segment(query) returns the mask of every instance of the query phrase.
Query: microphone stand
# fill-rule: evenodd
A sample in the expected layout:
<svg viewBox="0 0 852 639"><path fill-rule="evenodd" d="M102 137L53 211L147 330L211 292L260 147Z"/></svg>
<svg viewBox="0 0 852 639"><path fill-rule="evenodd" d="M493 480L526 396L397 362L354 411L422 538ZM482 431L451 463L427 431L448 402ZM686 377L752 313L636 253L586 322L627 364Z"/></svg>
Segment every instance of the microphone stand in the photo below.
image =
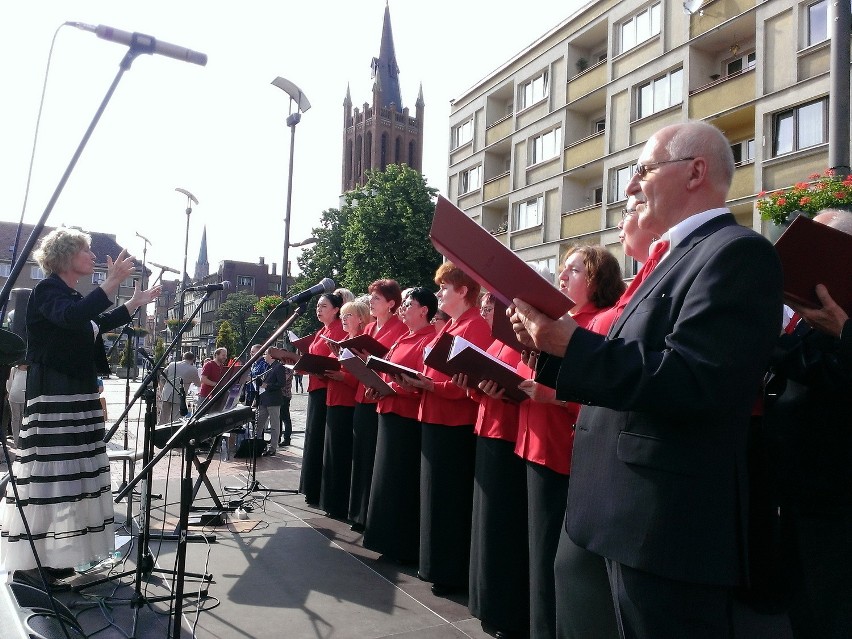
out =
<svg viewBox="0 0 852 639"><path fill-rule="evenodd" d="M265 486L256 479L257 457L257 446L252 444L251 448L250 465L250 474L247 478L247 482L245 487L241 487L235 486L231 487L225 486L225 491L237 492L243 489L244 493L238 500L241 504L253 493L261 491L269 493L298 494L298 489L272 489ZM275 338L289 328L305 311L307 307L307 302L303 302L294 311L282 324L273 336ZM272 342L268 341L261 348L257 353L261 354L267 350L267 345L274 343L274 339ZM278 355L270 350L270 355L275 359L283 360L275 355ZM246 365L250 366L249 362Z"/></svg>
<svg viewBox="0 0 852 639"><path fill-rule="evenodd" d="M176 553L177 573L174 582L174 590L175 610L172 639L181 639L181 612L183 607L184 591L183 577L185 573L186 563L188 522L192 496L191 457L195 455L196 438L190 438L184 450L184 474L181 480L181 490L180 511L178 527L178 545ZM144 477L149 474L154 465L176 446L176 442L187 441L186 430L192 432L192 428L195 424L221 396L230 390L230 381L223 383L228 377L227 371L208 397L207 401L203 402L186 423L173 433L169 440L162 448L143 468L115 498L118 503ZM303 304L275 331L261 347L244 365L250 368L261 356L284 332L307 307ZM183 331L199 309L203 306L203 301L181 329Z"/></svg>

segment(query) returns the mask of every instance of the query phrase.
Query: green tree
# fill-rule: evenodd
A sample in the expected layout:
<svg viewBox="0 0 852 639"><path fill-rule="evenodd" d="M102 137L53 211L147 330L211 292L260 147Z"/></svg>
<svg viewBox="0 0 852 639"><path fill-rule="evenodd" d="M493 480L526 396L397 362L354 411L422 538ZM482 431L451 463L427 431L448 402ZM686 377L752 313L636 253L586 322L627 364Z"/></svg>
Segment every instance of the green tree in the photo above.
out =
<svg viewBox="0 0 852 639"><path fill-rule="evenodd" d="M234 351L229 347L229 354L235 355L241 352L249 342L260 323L260 316L255 310L258 299L255 295L242 291L238 291L228 295L227 299L219 307L217 313L218 319L229 322L231 330L235 333Z"/></svg>
<svg viewBox="0 0 852 639"><path fill-rule="evenodd" d="M163 339L158 337L155 341L154 347L154 351L153 356L155 361L159 361L165 351L165 344Z"/></svg>
<svg viewBox="0 0 852 639"><path fill-rule="evenodd" d="M436 189L428 187L422 175L405 165L389 165L385 171L372 171L365 186L346 195L347 222L343 234L343 267L345 284L356 294L365 292L370 283L380 278L393 278L403 287L430 284L441 258L428 237L434 213L433 199L437 193Z"/></svg>
<svg viewBox="0 0 852 639"><path fill-rule="evenodd" d="M216 338L216 348L225 347L228 351L229 357L236 356L242 349L238 347L238 336L230 323L227 320L220 323Z"/></svg>

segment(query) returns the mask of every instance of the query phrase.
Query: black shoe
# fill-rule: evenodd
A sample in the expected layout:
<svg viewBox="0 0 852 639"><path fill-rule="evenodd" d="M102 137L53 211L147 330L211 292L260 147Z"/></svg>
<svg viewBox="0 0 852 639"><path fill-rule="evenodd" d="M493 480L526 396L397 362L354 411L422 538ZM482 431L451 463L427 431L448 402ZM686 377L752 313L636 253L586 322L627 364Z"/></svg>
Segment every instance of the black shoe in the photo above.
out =
<svg viewBox="0 0 852 639"><path fill-rule="evenodd" d="M365 531L365 526L362 524L358 523L354 523L350 526L350 530L360 533Z"/></svg>
<svg viewBox="0 0 852 639"><path fill-rule="evenodd" d="M289 438L287 438L279 441L279 446L285 447L291 445L291 442Z"/></svg>
<svg viewBox="0 0 852 639"><path fill-rule="evenodd" d="M262 456L275 456L277 451L275 451L269 448L266 448L261 455Z"/></svg>
<svg viewBox="0 0 852 639"><path fill-rule="evenodd" d="M30 570L18 570L13 572L13 581L27 585L43 591L45 586L36 568ZM46 572L45 574L47 587L50 592L61 592L71 590L71 585L67 583L57 580L57 578Z"/></svg>
<svg viewBox="0 0 852 639"><path fill-rule="evenodd" d="M445 597L453 594L458 592L459 588L444 584L432 583L431 590L434 595L440 597Z"/></svg>

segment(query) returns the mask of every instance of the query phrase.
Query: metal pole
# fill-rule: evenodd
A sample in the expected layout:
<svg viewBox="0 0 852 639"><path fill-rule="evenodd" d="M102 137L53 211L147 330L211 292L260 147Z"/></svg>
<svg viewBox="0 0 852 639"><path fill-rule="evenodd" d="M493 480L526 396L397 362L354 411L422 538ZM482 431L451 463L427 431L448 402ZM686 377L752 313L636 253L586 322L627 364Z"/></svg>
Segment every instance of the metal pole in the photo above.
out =
<svg viewBox="0 0 852 639"><path fill-rule="evenodd" d="M833 0L833 18L831 28L830 72L829 117L828 131L829 139L829 157L828 164L839 176L844 177L850 174L850 28L852 24L852 11L849 0Z"/></svg>
<svg viewBox="0 0 852 639"><path fill-rule="evenodd" d="M185 210L186 218L185 245L183 267L180 283L180 295L178 303L178 320L182 323L184 316L185 290L188 277L187 268L188 252L189 230L190 218L192 211L192 204L198 205L198 201L196 197L187 190L178 187L174 190L187 196L187 205ZM182 332L178 337L175 347L175 356L179 361L182 356L181 339L182 341Z"/></svg>
<svg viewBox="0 0 852 639"><path fill-rule="evenodd" d="M294 158L295 130L301 118L301 114L298 111L289 115L286 121L291 131L288 177L288 190L286 202L283 258L281 284L281 297L286 299L288 286L288 275L290 222L291 218L292 185Z"/></svg>

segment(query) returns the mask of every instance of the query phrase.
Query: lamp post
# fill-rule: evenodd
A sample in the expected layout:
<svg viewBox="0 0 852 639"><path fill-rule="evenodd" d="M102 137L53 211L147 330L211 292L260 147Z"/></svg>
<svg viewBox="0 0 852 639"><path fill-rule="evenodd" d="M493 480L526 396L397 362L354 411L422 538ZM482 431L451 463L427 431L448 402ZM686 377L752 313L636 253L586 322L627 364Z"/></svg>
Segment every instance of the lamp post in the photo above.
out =
<svg viewBox="0 0 852 639"><path fill-rule="evenodd" d="M178 187L174 189L187 197L187 203L185 211L186 215L185 249L184 254L183 268L180 283L180 295L178 303L178 319L182 322L184 315L184 305L187 274L188 245L190 216L192 212L192 204L198 205L198 201L196 197L187 190ZM182 336L179 336L175 346L175 351L178 362L180 359Z"/></svg>
<svg viewBox="0 0 852 639"><path fill-rule="evenodd" d="M146 269L147 249L151 242L144 236L136 232L136 236L143 240L143 253L141 283L140 285L142 290L147 290L148 286L147 287L148 282L146 278ZM140 328L143 326L142 317L144 311L140 308L139 316L137 319L137 323ZM139 341L139 335L137 334L135 340L136 350L138 353ZM147 319L147 312L146 314L146 321Z"/></svg>
<svg viewBox="0 0 852 639"><path fill-rule="evenodd" d="M307 111L311 105L304 93L293 83L279 76L272 81L273 85L287 93L290 97L288 115L286 122L291 132L289 158L288 181L288 189L286 203L284 238L284 244L280 293L282 298L286 298L288 285L289 240L292 193L292 186L295 132L296 125L300 122L302 113ZM296 106L294 111L294 102Z"/></svg>

